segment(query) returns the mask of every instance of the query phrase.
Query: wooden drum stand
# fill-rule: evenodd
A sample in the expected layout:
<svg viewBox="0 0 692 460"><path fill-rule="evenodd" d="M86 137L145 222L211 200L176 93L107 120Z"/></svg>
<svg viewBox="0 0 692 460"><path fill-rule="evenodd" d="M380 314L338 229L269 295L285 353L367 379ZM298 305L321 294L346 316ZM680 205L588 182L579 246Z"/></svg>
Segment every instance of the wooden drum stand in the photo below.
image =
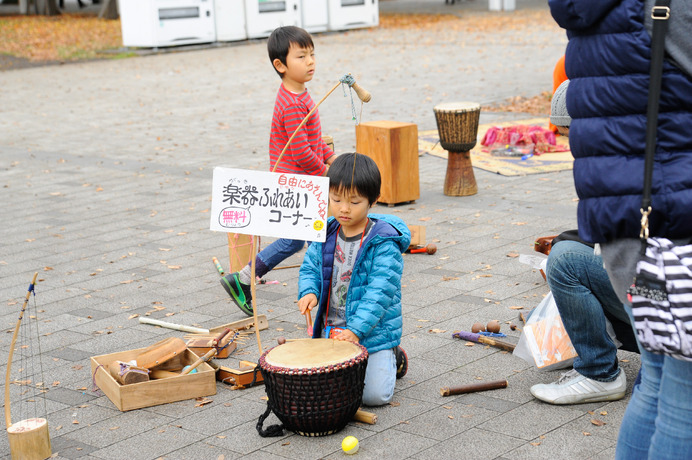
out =
<svg viewBox="0 0 692 460"><path fill-rule="evenodd" d="M473 102L459 102L438 104L434 108L440 139L440 145L448 151L448 161L444 187L444 194L448 196L466 196L476 194L478 190L472 166L470 155L470 150L476 145L480 112L480 104Z"/></svg>

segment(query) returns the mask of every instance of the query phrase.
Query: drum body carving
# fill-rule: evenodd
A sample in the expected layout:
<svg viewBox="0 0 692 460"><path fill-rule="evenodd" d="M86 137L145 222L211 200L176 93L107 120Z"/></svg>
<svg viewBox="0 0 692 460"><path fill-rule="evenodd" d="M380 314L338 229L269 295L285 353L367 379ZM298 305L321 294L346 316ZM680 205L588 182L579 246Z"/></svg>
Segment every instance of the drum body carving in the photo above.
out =
<svg viewBox="0 0 692 460"><path fill-rule="evenodd" d="M441 146L448 151L448 161L444 189L445 196L465 196L477 193L477 186L473 172L469 150L476 146L480 111L480 104L473 102L439 103L434 108Z"/></svg>
<svg viewBox="0 0 692 460"><path fill-rule="evenodd" d="M268 398L268 405L287 429L303 436L325 436L339 431L351 421L361 404L368 357L367 350L360 344L329 339L305 339L286 342L263 353L259 361L260 369L263 377Z"/></svg>

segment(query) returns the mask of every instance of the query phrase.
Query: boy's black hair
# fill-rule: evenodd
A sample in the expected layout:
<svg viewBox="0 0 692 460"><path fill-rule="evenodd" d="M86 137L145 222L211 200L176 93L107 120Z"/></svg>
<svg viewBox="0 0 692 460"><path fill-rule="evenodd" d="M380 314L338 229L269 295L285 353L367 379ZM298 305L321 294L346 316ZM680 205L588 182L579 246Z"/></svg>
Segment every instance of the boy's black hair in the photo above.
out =
<svg viewBox="0 0 692 460"><path fill-rule="evenodd" d="M375 162L369 157L365 155L357 153L345 153L338 156L330 166L327 175L330 180L330 190L341 191L352 191L368 199L369 204L373 205L380 196L381 178L380 172Z"/></svg>
<svg viewBox="0 0 692 460"><path fill-rule="evenodd" d="M275 59L279 59L282 64L287 65L286 58L292 43L303 49L314 49L314 46L311 35L303 29L295 26L284 26L274 30L269 37L267 45L269 57L273 67L279 76L283 78L283 74L276 69L273 64Z"/></svg>

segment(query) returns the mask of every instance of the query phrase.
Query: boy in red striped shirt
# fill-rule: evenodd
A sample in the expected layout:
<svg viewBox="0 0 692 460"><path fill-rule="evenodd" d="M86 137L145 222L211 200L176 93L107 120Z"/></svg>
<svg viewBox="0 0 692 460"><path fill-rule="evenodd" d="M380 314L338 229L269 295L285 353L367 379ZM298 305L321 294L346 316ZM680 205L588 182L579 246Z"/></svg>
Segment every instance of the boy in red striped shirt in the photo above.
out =
<svg viewBox="0 0 692 460"><path fill-rule="evenodd" d="M268 40L268 52L271 63L282 80L276 99L272 120L269 147L271 171L322 176L326 175L328 166L335 158L334 153L322 139L321 128L318 111L314 112L293 139L277 166L275 166L288 140L315 105L305 86L306 82L312 80L315 70L314 44L309 33L299 27L287 26L275 29ZM257 255L256 262L256 276L262 277L282 261L304 248L305 241L285 239L281 238L275 241ZM252 315L250 283L251 279L250 264L240 271L226 275L221 280L221 284L239 308L248 315Z"/></svg>

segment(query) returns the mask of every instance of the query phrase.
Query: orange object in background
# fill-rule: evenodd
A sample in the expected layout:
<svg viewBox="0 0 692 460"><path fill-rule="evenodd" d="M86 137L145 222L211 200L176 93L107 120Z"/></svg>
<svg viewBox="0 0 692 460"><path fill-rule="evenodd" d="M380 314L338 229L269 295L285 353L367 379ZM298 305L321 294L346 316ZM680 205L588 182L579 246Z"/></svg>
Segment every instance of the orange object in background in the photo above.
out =
<svg viewBox="0 0 692 460"><path fill-rule="evenodd" d="M565 68L565 56L563 55L557 62L553 72L553 94L562 83L568 79ZM549 127L554 133L558 133L557 127L550 122Z"/></svg>

